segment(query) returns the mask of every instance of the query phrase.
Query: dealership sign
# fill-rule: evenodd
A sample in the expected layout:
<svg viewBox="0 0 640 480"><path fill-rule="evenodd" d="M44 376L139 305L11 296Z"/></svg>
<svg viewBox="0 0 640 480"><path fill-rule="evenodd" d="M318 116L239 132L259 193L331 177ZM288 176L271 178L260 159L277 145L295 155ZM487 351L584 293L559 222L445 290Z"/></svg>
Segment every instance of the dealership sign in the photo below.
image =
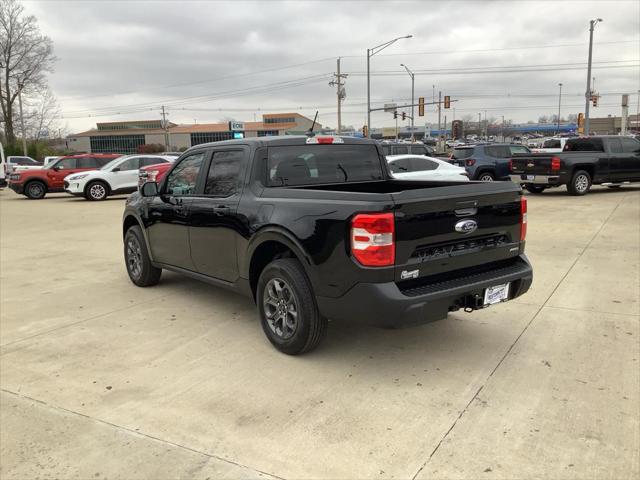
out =
<svg viewBox="0 0 640 480"><path fill-rule="evenodd" d="M242 122L230 121L229 124L229 130L232 131L244 131L244 123Z"/></svg>

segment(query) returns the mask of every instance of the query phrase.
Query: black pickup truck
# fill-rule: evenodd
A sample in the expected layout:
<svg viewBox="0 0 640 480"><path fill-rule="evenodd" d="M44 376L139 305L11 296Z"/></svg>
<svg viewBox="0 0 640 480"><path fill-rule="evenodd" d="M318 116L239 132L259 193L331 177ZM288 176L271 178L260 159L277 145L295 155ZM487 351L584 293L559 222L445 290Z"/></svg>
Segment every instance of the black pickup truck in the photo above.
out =
<svg viewBox="0 0 640 480"><path fill-rule="evenodd" d="M278 350L295 355L315 348L326 333L328 319L363 323L394 328L446 318L449 311L471 311L520 296L530 288L533 272L524 252L526 228L526 200L518 186L510 182L446 182L397 180L391 176L381 147L374 140L336 137L286 136L225 141L194 146L178 159L160 184L148 182L127 199L123 220L124 256L129 277L138 287L157 284L164 268L243 293L256 301L265 335Z"/></svg>
<svg viewBox="0 0 640 480"><path fill-rule="evenodd" d="M592 136L568 139L562 152L553 154L538 153L514 155L510 161L511 180L522 185L531 193L541 193L547 188L566 185L570 195L585 195L593 184L603 184L612 188L619 187L624 183L640 181L640 142L634 138L619 136Z"/></svg>

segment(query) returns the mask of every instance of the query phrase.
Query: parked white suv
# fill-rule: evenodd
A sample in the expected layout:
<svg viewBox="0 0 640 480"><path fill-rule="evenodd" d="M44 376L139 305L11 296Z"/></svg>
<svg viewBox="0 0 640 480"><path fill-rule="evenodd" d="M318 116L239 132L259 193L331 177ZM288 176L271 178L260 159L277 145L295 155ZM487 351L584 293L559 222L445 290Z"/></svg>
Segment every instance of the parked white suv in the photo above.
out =
<svg viewBox="0 0 640 480"><path fill-rule="evenodd" d="M138 171L141 167L176 161L176 157L160 155L126 155L112 160L99 170L86 171L70 175L64 178L64 188L67 193L78 196L83 196L88 200L98 201L104 200L107 196L134 192L138 186Z"/></svg>

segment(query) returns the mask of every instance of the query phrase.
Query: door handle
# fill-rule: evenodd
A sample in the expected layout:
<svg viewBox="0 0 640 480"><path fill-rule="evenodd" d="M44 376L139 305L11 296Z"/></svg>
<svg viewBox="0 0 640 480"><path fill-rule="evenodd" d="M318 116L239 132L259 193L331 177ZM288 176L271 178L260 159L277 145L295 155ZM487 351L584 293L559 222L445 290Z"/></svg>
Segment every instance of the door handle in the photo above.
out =
<svg viewBox="0 0 640 480"><path fill-rule="evenodd" d="M221 205L213 207L213 213L220 216L229 214L231 210L230 207L224 206L225 205Z"/></svg>

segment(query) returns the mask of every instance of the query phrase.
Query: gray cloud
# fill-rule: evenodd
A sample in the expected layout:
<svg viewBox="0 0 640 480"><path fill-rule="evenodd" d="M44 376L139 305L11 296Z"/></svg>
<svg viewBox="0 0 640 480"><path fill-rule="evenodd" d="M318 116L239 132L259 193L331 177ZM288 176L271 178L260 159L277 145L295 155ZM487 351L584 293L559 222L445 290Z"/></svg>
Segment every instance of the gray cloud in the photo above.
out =
<svg viewBox="0 0 640 480"><path fill-rule="evenodd" d="M471 73L471 68L586 63L589 18L601 17L605 20L597 29L594 62L631 60L637 66L640 55L640 3L632 1L536 2L461 2L340 2L214 1L193 2L177 1L71 1L25 2L26 10L38 17L43 31L53 39L59 61L50 81L72 130L83 130L102 120L157 118L160 104L169 103L170 120L183 123L216 121L225 116L249 120L269 109L304 106L300 112L311 116L319 105L321 123L335 125L335 92L327 84L337 56L342 56L343 71L348 73L344 123L361 126L366 116L365 50L398 35L413 34L415 38L401 41L372 58L372 97L377 105L393 99L405 102L411 93L408 75L380 76L381 72L401 71L400 62L415 70L463 69L465 74L421 74L416 76L416 95L431 97L433 87L457 98L456 117L488 110L487 115L521 121L556 112L558 82L563 82L565 113L581 112L587 69L579 64L575 70L536 72ZM619 114L620 93L640 90L640 68L603 68L595 63L596 89L605 94L593 115ZM273 89L240 96L219 94L302 78L307 79L285 89ZM581 44L576 46L511 50L493 50L524 46L540 46L554 44ZM390 114L378 113L373 116L375 126L392 125ZM277 71L273 69L320 59L326 60ZM180 99L197 96L219 97L212 101ZM436 118L431 109L425 120L432 122ZM117 115L145 103L138 111ZM96 118L87 115L110 113Z"/></svg>

